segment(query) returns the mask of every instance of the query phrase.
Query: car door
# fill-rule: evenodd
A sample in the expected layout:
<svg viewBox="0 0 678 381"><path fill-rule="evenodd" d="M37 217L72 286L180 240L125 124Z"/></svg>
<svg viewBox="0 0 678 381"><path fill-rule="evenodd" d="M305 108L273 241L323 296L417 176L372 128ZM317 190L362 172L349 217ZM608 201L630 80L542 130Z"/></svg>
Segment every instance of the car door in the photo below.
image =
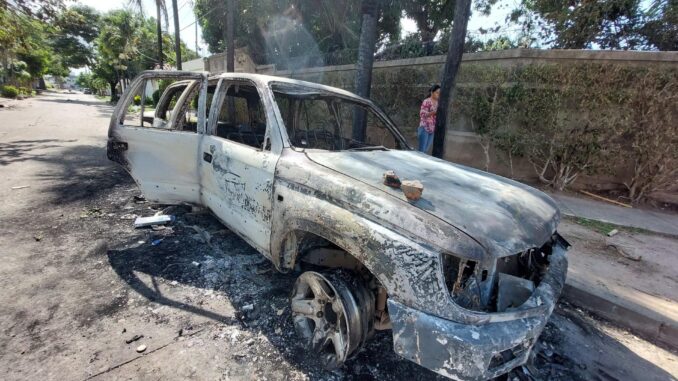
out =
<svg viewBox="0 0 678 381"><path fill-rule="evenodd" d="M184 202L193 203L200 203L199 156L200 140L205 129L206 96L207 82L206 75L199 73L173 72L143 72L128 88L116 107L109 131L108 155L110 159L121 163L129 172L147 199L154 202L172 204ZM154 108L152 99L159 99L157 92L161 92L164 86L179 81L187 81L180 97L174 99L173 112L162 114L168 118L161 123L148 117L149 109ZM197 126L193 128L185 127L186 113L190 110L191 102L198 96Z"/></svg>
<svg viewBox="0 0 678 381"><path fill-rule="evenodd" d="M211 108L207 132L201 144L201 167L202 203L211 209L216 216L263 254L269 257L270 249L272 194L275 167L279 154L271 151L270 137L271 125L274 121L261 99L268 94L260 89L255 83L247 80L230 80L224 79L220 83Z"/></svg>

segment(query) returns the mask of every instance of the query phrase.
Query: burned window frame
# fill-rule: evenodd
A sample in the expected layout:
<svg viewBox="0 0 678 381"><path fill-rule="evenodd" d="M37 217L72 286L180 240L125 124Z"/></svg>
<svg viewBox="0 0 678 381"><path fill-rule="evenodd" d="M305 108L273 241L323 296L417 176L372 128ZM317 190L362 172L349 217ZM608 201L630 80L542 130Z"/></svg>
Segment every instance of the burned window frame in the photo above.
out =
<svg viewBox="0 0 678 381"><path fill-rule="evenodd" d="M257 151L267 151L272 152L272 144L271 133L273 121L268 113L265 95L262 91L260 86L257 82L247 78L233 77L219 77L214 94L218 95L213 97L207 119L205 134L232 143L241 145ZM255 146L217 135L217 129L218 117L225 100L230 86L240 84L254 88L259 98L261 113L265 120L265 132L263 138L262 146Z"/></svg>
<svg viewBox="0 0 678 381"><path fill-rule="evenodd" d="M205 129L205 101L200 102L200 98L206 98L208 77L205 73L180 72L176 71L172 72L161 72L150 70L142 72L132 84L124 91L116 108L117 115L114 122L119 125L134 128L140 128L167 131L194 133L204 133ZM144 125L143 114L145 110L146 92L146 88L148 80L166 80L164 79L176 81L174 83L186 81L192 82L182 93L178 102L183 102L188 96L188 92L193 94L197 93L199 97L198 108L198 117L196 131L182 130L176 128L177 119L176 113L172 113L170 121L170 128L164 127L156 127L151 124L148 126ZM128 110L134 99L135 95L139 95L139 91L141 91L141 106L138 120L139 124L126 124L125 119L129 114ZM154 119L157 110L154 110Z"/></svg>

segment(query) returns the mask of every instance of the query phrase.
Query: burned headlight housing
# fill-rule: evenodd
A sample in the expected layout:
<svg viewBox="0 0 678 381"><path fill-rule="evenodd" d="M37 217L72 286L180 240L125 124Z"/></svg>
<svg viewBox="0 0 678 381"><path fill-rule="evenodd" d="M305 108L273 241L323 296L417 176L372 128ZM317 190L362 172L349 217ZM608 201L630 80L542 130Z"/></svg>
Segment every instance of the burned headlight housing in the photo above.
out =
<svg viewBox="0 0 678 381"><path fill-rule="evenodd" d="M517 254L481 262L465 259L449 254L442 254L442 267L446 285L451 297L459 306L471 310L487 312L501 312L517 308L529 298L541 281L543 275L547 272L553 245L559 237L555 233L552 238L539 248L532 248Z"/></svg>

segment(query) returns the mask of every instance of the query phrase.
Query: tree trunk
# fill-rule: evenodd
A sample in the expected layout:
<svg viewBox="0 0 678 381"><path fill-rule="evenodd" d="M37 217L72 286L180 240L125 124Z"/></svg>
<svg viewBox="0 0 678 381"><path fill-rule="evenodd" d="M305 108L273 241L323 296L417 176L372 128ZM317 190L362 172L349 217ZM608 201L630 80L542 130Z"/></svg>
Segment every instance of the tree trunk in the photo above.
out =
<svg viewBox="0 0 678 381"><path fill-rule="evenodd" d="M177 70L182 70L181 47L179 23L178 7L177 0L172 0L173 12L174 24L175 44L176 66Z"/></svg>
<svg viewBox="0 0 678 381"><path fill-rule="evenodd" d="M362 5L362 21L355 80L355 93L368 99L370 95L372 71L377 34L377 20L378 6L375 2L368 0L363 0ZM366 110L359 107L354 107L353 118L353 130L352 135L354 140L365 141L366 125Z"/></svg>
<svg viewBox="0 0 678 381"><path fill-rule="evenodd" d="M118 99L117 97L116 90L117 81L110 81L109 84L111 93L110 97L110 101L111 103L115 103Z"/></svg>
<svg viewBox="0 0 678 381"><path fill-rule="evenodd" d="M227 65L227 72L234 72L234 44L235 22L235 0L227 0L226 31L227 57L226 67Z"/></svg>
<svg viewBox="0 0 678 381"><path fill-rule="evenodd" d="M445 147L445 138L447 126L447 119L448 109L451 99L451 94L455 84L456 77L463 53L468 21L470 14L471 0L457 0L455 6L455 12L452 33L450 39L446 62L441 83L441 88L436 117L436 124L434 136L432 155L439 158L443 158Z"/></svg>
<svg viewBox="0 0 678 381"><path fill-rule="evenodd" d="M156 2L157 12L157 18L156 22L157 36L158 58L158 63L161 70L163 69L163 57L162 38L162 34L161 13L161 9L160 4Z"/></svg>

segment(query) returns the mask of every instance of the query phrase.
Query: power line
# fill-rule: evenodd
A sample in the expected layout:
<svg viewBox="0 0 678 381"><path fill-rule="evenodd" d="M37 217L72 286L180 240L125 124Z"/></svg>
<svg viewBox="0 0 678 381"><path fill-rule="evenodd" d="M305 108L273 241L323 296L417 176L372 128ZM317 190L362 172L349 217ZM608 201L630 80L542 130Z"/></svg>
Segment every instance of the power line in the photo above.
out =
<svg viewBox="0 0 678 381"><path fill-rule="evenodd" d="M187 25L180 29L180 32L192 26L196 23L198 22L198 17L196 14L195 21ZM203 15L203 17L208 15L212 12L217 9L220 9L217 7L215 7L213 8Z"/></svg>

